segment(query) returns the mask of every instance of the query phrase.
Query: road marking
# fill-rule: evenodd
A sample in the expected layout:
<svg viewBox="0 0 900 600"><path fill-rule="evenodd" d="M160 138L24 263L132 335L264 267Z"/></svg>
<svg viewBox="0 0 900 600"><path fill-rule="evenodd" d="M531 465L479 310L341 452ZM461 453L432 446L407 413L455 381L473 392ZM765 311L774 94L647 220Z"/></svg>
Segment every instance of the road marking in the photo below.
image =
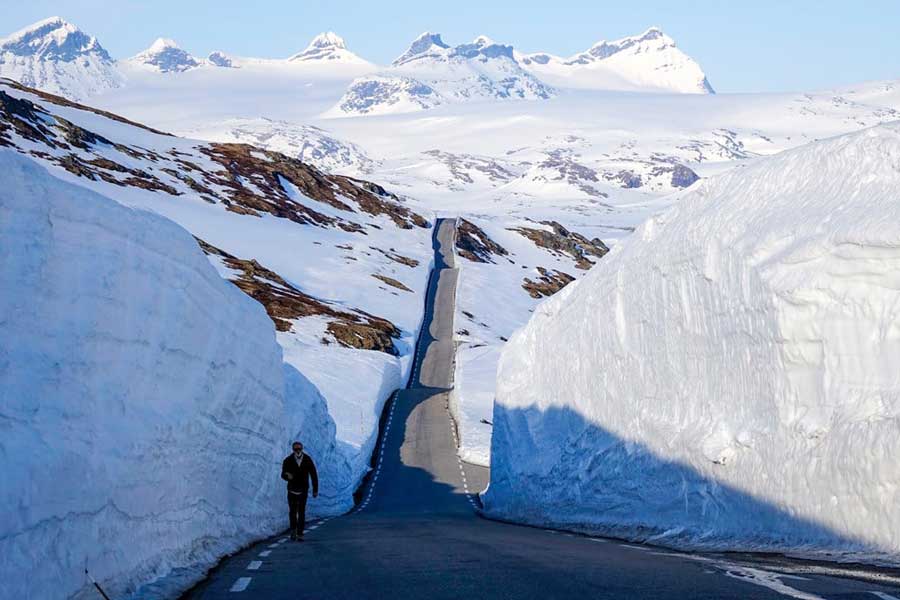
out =
<svg viewBox="0 0 900 600"><path fill-rule="evenodd" d="M267 551L260 552L259 556L263 558L266 558L270 556L271 552L271 550L265 550Z"/></svg>
<svg viewBox="0 0 900 600"><path fill-rule="evenodd" d="M279 543L269 544L268 548L277 548L279 547Z"/></svg>
<svg viewBox="0 0 900 600"><path fill-rule="evenodd" d="M229 591L232 592L241 592L247 589L252 579L251 577L239 577L234 583L231 587Z"/></svg>
<svg viewBox="0 0 900 600"><path fill-rule="evenodd" d="M608 543L607 540L596 538L587 538L591 541L601 543Z"/></svg>
<svg viewBox="0 0 900 600"><path fill-rule="evenodd" d="M256 561L251 561L247 567L248 570L258 570L261 565L262 565L262 561L254 560Z"/></svg>
<svg viewBox="0 0 900 600"><path fill-rule="evenodd" d="M877 591L872 591L868 593L875 595L883 600L900 600L894 596L888 594L883 592Z"/></svg>
<svg viewBox="0 0 900 600"><path fill-rule="evenodd" d="M283 538L280 538L279 542L284 542L288 540L290 538L286 537L281 537Z"/></svg>

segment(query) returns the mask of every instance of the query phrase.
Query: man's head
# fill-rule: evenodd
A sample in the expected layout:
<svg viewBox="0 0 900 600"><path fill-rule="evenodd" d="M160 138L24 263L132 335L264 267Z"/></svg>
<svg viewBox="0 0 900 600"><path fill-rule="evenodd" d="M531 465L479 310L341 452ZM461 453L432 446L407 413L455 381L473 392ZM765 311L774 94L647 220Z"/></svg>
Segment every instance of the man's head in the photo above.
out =
<svg viewBox="0 0 900 600"><path fill-rule="evenodd" d="M298 456L302 454L303 449L303 445L300 441L295 441L292 445L292 449L294 453L294 454Z"/></svg>

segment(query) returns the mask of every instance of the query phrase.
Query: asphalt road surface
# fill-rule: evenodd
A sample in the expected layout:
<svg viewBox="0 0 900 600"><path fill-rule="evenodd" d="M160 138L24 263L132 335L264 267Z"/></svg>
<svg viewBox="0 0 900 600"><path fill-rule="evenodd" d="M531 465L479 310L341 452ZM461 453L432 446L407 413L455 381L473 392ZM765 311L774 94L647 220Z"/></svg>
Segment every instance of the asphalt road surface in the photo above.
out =
<svg viewBox="0 0 900 600"><path fill-rule="evenodd" d="M683 554L652 547L496 522L479 517L477 495L488 481L487 469L463 463L457 459L455 426L447 404L454 362L453 321L456 280L453 253L454 221L440 220L435 237L435 268L427 294L426 314L409 388L396 393L386 406L376 459L356 510L348 515L308 524L305 543L290 542L285 535L272 538L224 560L206 580L184 596L191 599L412 599L477 598L707 599L823 598L900 600L900 579L885 571L879 580L827 575L817 565L774 558Z"/></svg>

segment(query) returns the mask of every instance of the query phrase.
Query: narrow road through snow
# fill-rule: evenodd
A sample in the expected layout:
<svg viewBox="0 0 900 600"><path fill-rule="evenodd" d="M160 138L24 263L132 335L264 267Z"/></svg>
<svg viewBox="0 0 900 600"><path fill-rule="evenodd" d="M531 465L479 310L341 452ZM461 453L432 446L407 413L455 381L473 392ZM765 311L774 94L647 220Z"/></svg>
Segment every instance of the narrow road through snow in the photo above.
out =
<svg viewBox="0 0 900 600"><path fill-rule="evenodd" d="M457 457L457 439L448 404L454 360L453 321L457 272L453 254L454 220L439 220L435 237L435 270L429 286L425 317L409 388L396 393L388 404L374 469L357 509L348 515L308 525L305 543L294 543L279 535L225 560L206 581L184 596L189 599L252 598L266 599L469 598L628 598L726 599L805 598L900 598L900 588L809 573L791 574L775 565L761 566L750 561L717 556L679 554L648 547L490 521L477 515L475 495L488 483L488 469L462 463Z"/></svg>

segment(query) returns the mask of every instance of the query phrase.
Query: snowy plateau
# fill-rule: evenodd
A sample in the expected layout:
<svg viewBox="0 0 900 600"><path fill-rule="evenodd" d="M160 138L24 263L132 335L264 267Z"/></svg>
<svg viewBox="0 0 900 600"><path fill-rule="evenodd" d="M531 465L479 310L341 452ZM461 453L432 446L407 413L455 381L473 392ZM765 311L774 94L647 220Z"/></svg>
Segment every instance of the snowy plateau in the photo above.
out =
<svg viewBox="0 0 900 600"><path fill-rule="evenodd" d="M67 514L84 540L104 536L102 580L126 595L164 596L194 581L218 557L281 527L281 484L259 465L280 459L290 438L301 435L330 485L309 507L313 516L345 513L369 467L383 405L409 377L433 258L432 235L436 217L457 218L456 361L452 401L463 460L494 467L486 506L496 515L679 546L849 552L890 562L898 561L897 420L895 259L896 145L900 82L884 81L803 93L717 94L699 64L658 28L614 41L602 41L571 57L526 51L484 36L453 46L436 33L422 34L388 66L369 62L334 32L323 33L285 59L192 53L164 36L134 57L115 60L94 37L55 17L0 39L0 96L2 313L23 315L0 326L21 343L0 355L4 429L0 457L43 451L56 430L85 480L111 490L77 503L35 497L42 484L34 464L17 465L3 496L3 579L39 558L23 549L39 542L65 565L83 559L80 547L53 533ZM259 516L249 529L191 529L191 518L233 501L236 489L217 490L206 507L184 480L204 481L202 451L183 464L153 445L161 439L185 450L217 429L250 439L245 513ZM126 522L140 523L148 508L133 498L153 486L168 494L158 535L175 540L157 554L125 556ZM217 389L174 385L195 364L197 373L229 372ZM158 479L134 481L121 469L140 454ZM172 366L150 350L175 347L193 362ZM766 522L770 536L749 534L750 517ZM789 487L772 469L794 464ZM169 306L188 289L196 307ZM123 373L98 366L120 354ZM48 389L26 387L24 377L43 377ZM148 321L141 313L162 306L172 311ZM264 395L249 411L236 401ZM114 447L108 462L87 459ZM84 387L55 391L74 378ZM50 317L72 304L64 322Z"/></svg>

